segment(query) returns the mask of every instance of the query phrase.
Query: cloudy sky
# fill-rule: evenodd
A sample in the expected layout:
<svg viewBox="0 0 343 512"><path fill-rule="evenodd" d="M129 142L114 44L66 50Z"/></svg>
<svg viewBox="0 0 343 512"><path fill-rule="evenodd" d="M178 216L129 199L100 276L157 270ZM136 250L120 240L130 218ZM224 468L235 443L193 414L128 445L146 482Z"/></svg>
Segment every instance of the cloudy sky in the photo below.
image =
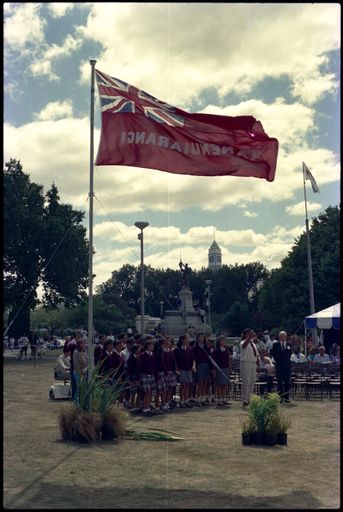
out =
<svg viewBox="0 0 343 512"><path fill-rule="evenodd" d="M154 170L116 166L95 167L94 244L96 252L94 262L95 286L108 279L113 271L126 263L139 264L140 253L134 221L143 220L151 223L145 231L145 262L157 268L177 268L180 256L194 268L207 267L208 249L215 237L222 250L223 263L230 264L260 261L270 269L278 267L305 226L302 160L310 168L321 191L315 195L307 180L308 216L313 218L330 205L338 205L340 200L339 104L340 92L340 5L300 3L289 4L219 3L117 3L4 3L4 160L19 159L33 181L44 185L46 191L55 181L62 200L86 211L85 225L88 226L90 71L89 59L97 59L96 68L146 91L158 98L187 111L229 115L252 115L261 121L267 134L279 140L279 153L274 183L254 178L181 176ZM101 122L99 103L96 97L95 112L95 154L98 146Z"/></svg>

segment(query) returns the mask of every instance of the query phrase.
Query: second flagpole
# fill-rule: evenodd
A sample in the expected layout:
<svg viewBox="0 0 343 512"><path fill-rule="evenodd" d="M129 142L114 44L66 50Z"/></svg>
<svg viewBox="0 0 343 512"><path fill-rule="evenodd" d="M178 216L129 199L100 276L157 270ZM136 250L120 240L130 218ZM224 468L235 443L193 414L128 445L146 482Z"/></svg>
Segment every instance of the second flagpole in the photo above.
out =
<svg viewBox="0 0 343 512"><path fill-rule="evenodd" d="M308 217L307 204L306 187L305 176L304 163L303 165L303 178L304 190L305 212L306 235L307 239L307 257L308 265L309 287L310 309L310 315L315 313L314 291L313 280L312 266L311 251L310 237ZM312 336L313 340L317 345L317 335L316 331L312 328ZM305 338L305 354L307 357L307 344Z"/></svg>

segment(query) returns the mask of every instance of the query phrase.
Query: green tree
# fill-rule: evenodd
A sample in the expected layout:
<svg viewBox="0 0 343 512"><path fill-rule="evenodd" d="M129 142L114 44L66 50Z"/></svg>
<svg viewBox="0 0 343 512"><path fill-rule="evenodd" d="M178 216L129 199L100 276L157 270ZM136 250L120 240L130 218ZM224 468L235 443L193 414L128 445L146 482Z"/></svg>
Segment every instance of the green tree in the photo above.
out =
<svg viewBox="0 0 343 512"><path fill-rule="evenodd" d="M126 311L121 310L114 302L106 302L101 295L95 295L93 298L93 317L94 329L101 334L105 334L111 331L118 333L124 331L134 323L135 312L126 307ZM77 329L88 324L88 304L86 302L75 307L71 308L67 311L68 319L68 327L72 329Z"/></svg>
<svg viewBox="0 0 343 512"><path fill-rule="evenodd" d="M45 197L43 193L43 187L32 182L29 175L24 173L20 161L12 159L5 164L4 177L4 306L9 308L8 320L10 327L9 334L19 336L30 331L30 311L38 304L37 287L42 282L44 290L43 304L55 306L60 303L68 305L74 304L81 300L87 284L88 270L88 248L85 236L86 230L81 224L84 214L75 210L69 205L60 205L57 189L54 184Z"/></svg>
<svg viewBox="0 0 343 512"><path fill-rule="evenodd" d="M291 252L281 261L281 267L272 271L270 277L262 287L258 295L258 306L266 324L270 327L282 326L286 330L293 331L297 329L306 316L310 314L308 269L307 262L307 236L305 232L296 240ZM329 207L313 220L310 231L312 266L314 287L315 307L317 311L325 308L340 301L340 207Z"/></svg>

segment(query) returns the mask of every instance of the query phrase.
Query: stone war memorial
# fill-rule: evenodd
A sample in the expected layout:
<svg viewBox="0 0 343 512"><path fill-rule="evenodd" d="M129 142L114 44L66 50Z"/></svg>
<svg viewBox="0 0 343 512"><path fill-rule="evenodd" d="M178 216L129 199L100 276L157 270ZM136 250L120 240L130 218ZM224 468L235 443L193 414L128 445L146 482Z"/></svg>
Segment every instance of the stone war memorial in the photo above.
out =
<svg viewBox="0 0 343 512"><path fill-rule="evenodd" d="M179 336L186 332L187 328L192 327L195 334L200 332L212 334L211 326L207 323L204 315L200 315L200 312L194 308L192 293L190 289L190 279L192 271L188 264L184 264L180 261L179 265L183 278L183 284L180 291L178 293L178 306L176 310L165 310L164 314L164 318L161 323L161 329L172 336Z"/></svg>

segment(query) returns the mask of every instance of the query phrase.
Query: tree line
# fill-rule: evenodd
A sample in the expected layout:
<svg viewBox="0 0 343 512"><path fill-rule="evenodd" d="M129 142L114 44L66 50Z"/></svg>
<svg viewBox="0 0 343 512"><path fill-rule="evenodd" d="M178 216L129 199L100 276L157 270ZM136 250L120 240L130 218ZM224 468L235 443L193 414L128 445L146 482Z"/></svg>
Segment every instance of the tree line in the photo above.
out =
<svg viewBox="0 0 343 512"><path fill-rule="evenodd" d="M54 183L45 195L42 186L31 182L29 174L24 173L20 161L12 159L5 164L4 177L4 311L5 325L11 325L8 334L18 336L33 329L45 328L52 332L64 331L69 328L87 327L88 245L85 228L82 224L84 213L60 202L57 187ZM275 327L294 332L310 312L307 261L306 232L294 241L293 247L281 262L280 267L270 271L260 262L238 265L224 265L215 271L207 268L192 271L190 285L195 305L207 310L210 299L212 327L216 331L221 329L236 337L247 325L259 330ZM310 232L316 311L340 301L340 206L330 206L312 221ZM125 263L119 270L113 271L111 277L97 288L94 298L94 327L98 332L119 331L134 326L134 317L140 313L140 267ZM183 284L180 269L157 269L145 266L145 312L151 316L160 316L162 310L177 308L178 292ZM37 289L40 284L43 288L43 299L38 301ZM212 281L208 298L205 282L208 278Z"/></svg>

